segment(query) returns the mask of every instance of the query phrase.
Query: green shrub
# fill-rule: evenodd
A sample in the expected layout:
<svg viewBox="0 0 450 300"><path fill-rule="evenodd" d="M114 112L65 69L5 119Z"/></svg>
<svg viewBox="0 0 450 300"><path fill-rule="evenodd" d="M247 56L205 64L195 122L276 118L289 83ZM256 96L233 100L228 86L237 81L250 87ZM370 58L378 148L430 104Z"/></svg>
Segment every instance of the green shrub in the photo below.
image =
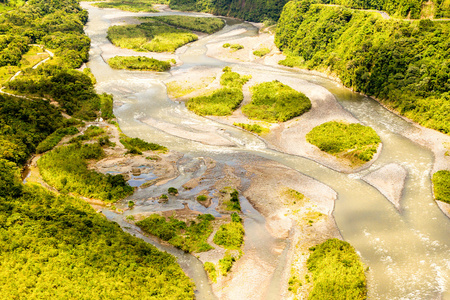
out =
<svg viewBox="0 0 450 300"><path fill-rule="evenodd" d="M154 21L156 22L144 23L138 25L114 26L109 27L108 32L108 39L115 45L119 47L131 49L139 51L162 52L173 52L178 48L188 43L198 39L197 35L180 29L175 28L166 24Z"/></svg>
<svg viewBox="0 0 450 300"><path fill-rule="evenodd" d="M253 132L259 135L269 132L269 129L268 129L257 124L253 124L237 123L233 123L234 126L237 126L249 131Z"/></svg>
<svg viewBox="0 0 450 300"><path fill-rule="evenodd" d="M90 144L82 145L74 144L74 145L59 147L43 155L38 161L38 165L41 176L47 183L59 190L69 192L86 197L98 199L109 202L113 202L125 197L133 193L133 189L124 179L122 175L105 175L88 169L88 160L97 160L103 158L105 154L102 149L98 144Z"/></svg>
<svg viewBox="0 0 450 300"><path fill-rule="evenodd" d="M69 127L67 128L61 128L57 130L40 143L36 149L36 153L42 153L52 149L55 146L67 135L73 135L78 133L79 132L77 128L75 127Z"/></svg>
<svg viewBox="0 0 450 300"><path fill-rule="evenodd" d="M168 196L166 194L162 194L160 197L160 199L164 200L168 200Z"/></svg>
<svg viewBox="0 0 450 300"><path fill-rule="evenodd" d="M366 299L367 295L366 278L365 279L364 269L359 257L352 246L348 243L337 239L330 239L325 242L310 249L313 251L307 261L307 268L313 275L313 279L314 285L312 290L309 295L308 299L313 300L334 299L338 300L353 299Z"/></svg>
<svg viewBox="0 0 450 300"><path fill-rule="evenodd" d="M266 47L262 47L258 49L253 52L254 55L259 57L263 57L264 56L270 52L270 49Z"/></svg>
<svg viewBox="0 0 450 300"><path fill-rule="evenodd" d="M313 128L306 136L308 142L316 146L321 150L336 156L343 156L350 159L355 159L364 162L370 161L377 150L378 146L381 141L376 132L372 128L355 123L353 124L347 124L335 121L327 122Z"/></svg>
<svg viewBox="0 0 450 300"><path fill-rule="evenodd" d="M435 173L434 172L432 179L434 190L435 199L438 200L445 202L450 204L450 171L446 170L441 170Z"/></svg>
<svg viewBox="0 0 450 300"><path fill-rule="evenodd" d="M222 19L209 17L200 17L182 16L178 16L172 15L174 16L149 17L145 17L139 18L145 20L149 19L153 19L178 27L191 30L203 32L211 34L220 30L225 26L225 22Z"/></svg>
<svg viewBox="0 0 450 300"><path fill-rule="evenodd" d="M198 200L196 201L205 201L209 198L205 195L198 195L196 199Z"/></svg>
<svg viewBox="0 0 450 300"><path fill-rule="evenodd" d="M166 147L153 143L149 143L138 138L131 138L123 135L122 137L121 135L120 141L128 151L128 153L135 154L142 154L143 151L150 151L148 150L165 152L168 150Z"/></svg>
<svg viewBox="0 0 450 300"><path fill-rule="evenodd" d="M229 48L230 47L230 43L225 43L221 46L224 48Z"/></svg>
<svg viewBox="0 0 450 300"><path fill-rule="evenodd" d="M205 262L204 264L204 268L207 273L210 280L215 283L217 282L217 272L214 264L210 262Z"/></svg>
<svg viewBox="0 0 450 300"><path fill-rule="evenodd" d="M225 258L220 259L219 262L219 267L222 275L225 276L226 276L229 271L231 270L232 266L236 260L237 259L233 256L227 251L224 257Z"/></svg>
<svg viewBox="0 0 450 300"><path fill-rule="evenodd" d="M227 249L233 249L231 250L239 249L243 243L245 231L242 223L239 216L238 215L234 217L235 220L240 219L237 221L233 221L227 224L221 225L219 229L214 236L213 240L215 244L222 246Z"/></svg>
<svg viewBox="0 0 450 300"><path fill-rule="evenodd" d="M271 82L265 82L251 87L252 95L252 102L242 107L242 112L251 119L256 119L271 122L284 122L300 115L308 111L311 107L311 103L308 97L303 94L276 80Z"/></svg>
<svg viewBox="0 0 450 300"><path fill-rule="evenodd" d="M115 118L115 117L113 113L113 96L109 94L105 93L104 93L100 95L100 101L101 113L101 117L105 120L109 120Z"/></svg>
<svg viewBox="0 0 450 300"><path fill-rule="evenodd" d="M130 200L129 202L128 200L128 206L131 210L135 205L135 203L134 202Z"/></svg>
<svg viewBox="0 0 450 300"><path fill-rule="evenodd" d="M244 46L239 44L231 44L230 47L231 50L232 48L232 51L236 51L240 50L244 48Z"/></svg>
<svg viewBox="0 0 450 300"><path fill-rule="evenodd" d="M174 195L178 194L178 190L177 189L173 187L169 187L168 189L168 193L172 195Z"/></svg>
<svg viewBox="0 0 450 300"><path fill-rule="evenodd" d="M115 56L115 57L108 59L108 63L112 68L119 69L137 70L152 71L156 71L161 72L169 70L171 66L170 62L162 61L152 58L137 56Z"/></svg>
<svg viewBox="0 0 450 300"><path fill-rule="evenodd" d="M246 83L251 79L251 75L247 75L243 76L235 72L232 72L231 68L227 66L228 67L224 67L223 72L224 72L221 77L220 81L221 85L225 87L232 88L242 89L242 86Z"/></svg>
<svg viewBox="0 0 450 300"><path fill-rule="evenodd" d="M186 252L205 252L214 248L206 242L207 239L212 232L213 228L211 221L215 219L212 215L208 214L204 215L200 215L197 217L197 221L192 221L189 226L184 222L171 217L168 222L164 217L154 214L149 217L135 224L140 227L145 231L167 241L174 246Z"/></svg>

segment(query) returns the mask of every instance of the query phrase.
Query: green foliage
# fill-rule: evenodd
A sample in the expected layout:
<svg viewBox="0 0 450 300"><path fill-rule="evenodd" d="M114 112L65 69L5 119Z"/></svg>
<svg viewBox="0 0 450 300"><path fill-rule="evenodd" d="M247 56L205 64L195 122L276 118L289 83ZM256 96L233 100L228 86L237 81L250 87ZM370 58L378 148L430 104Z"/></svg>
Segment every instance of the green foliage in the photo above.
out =
<svg viewBox="0 0 450 300"><path fill-rule="evenodd" d="M446 170L441 170L435 173L434 172L432 179L434 191L434 195L436 200L439 200L450 204L450 171Z"/></svg>
<svg viewBox="0 0 450 300"><path fill-rule="evenodd" d="M173 187L169 187L168 189L168 193L172 195L174 195L178 194L178 190L177 189Z"/></svg>
<svg viewBox="0 0 450 300"><path fill-rule="evenodd" d="M178 48L188 43L198 39L197 35L184 30L178 29L163 23L155 21L137 25L117 26L112 26L108 28L108 39L115 45L119 47L132 49L139 51L162 52L173 52Z"/></svg>
<svg viewBox="0 0 450 300"><path fill-rule="evenodd" d="M235 72L232 72L230 67L224 67L220 82L224 87L215 91L211 94L206 96L201 96L190 99L186 104L187 108L199 115L211 115L222 116L231 115L234 110L238 108L243 99L242 87L252 76L242 76Z"/></svg>
<svg viewBox="0 0 450 300"><path fill-rule="evenodd" d="M136 154L142 154L143 151L150 151L148 150L165 152L168 150L166 147L153 143L149 143L138 138L132 138L125 136L120 137L120 141L128 151L129 153Z"/></svg>
<svg viewBox="0 0 450 300"><path fill-rule="evenodd" d="M253 55L260 57L262 57L266 55L270 52L270 49L266 47L262 47L258 49L254 51L253 50Z"/></svg>
<svg viewBox="0 0 450 300"><path fill-rule="evenodd" d="M218 15L233 17L254 22L261 22L267 20L278 20L280 14L286 1L284 0L219 0L215 1L201 0L171 0L169 4L171 9L187 11L199 11L211 13Z"/></svg>
<svg viewBox="0 0 450 300"><path fill-rule="evenodd" d="M83 134L73 138L68 142L70 143L74 143L84 141L93 140L94 138L104 134L105 132L105 130L97 126L93 125L88 127L87 127ZM100 144L100 137L99 139L98 138Z"/></svg>
<svg viewBox="0 0 450 300"><path fill-rule="evenodd" d="M230 43L225 43L221 46L224 48L229 48L230 47Z"/></svg>
<svg viewBox="0 0 450 300"><path fill-rule="evenodd" d="M132 194L133 190L124 179L122 175L105 175L88 169L88 160L97 160L103 157L104 153L101 147L97 144L88 144L84 145L74 144L74 145L59 147L43 155L38 161L38 165L42 178L49 184L59 190L65 192L71 192L85 197L99 199L104 201L113 202Z"/></svg>
<svg viewBox="0 0 450 300"><path fill-rule="evenodd" d="M0 95L0 159L5 159L20 165L25 163L28 158L35 150L38 144L44 140L49 135L63 125L63 118L56 108L45 101L40 100L32 101L25 101L22 99L8 96Z"/></svg>
<svg viewBox="0 0 450 300"><path fill-rule="evenodd" d="M269 129L268 129L257 124L253 124L237 123L233 123L234 126L237 126L249 131L253 132L259 135L269 132Z"/></svg>
<svg viewBox="0 0 450 300"><path fill-rule="evenodd" d="M165 1L143 0L134 1L126 0L113 0L113 1L93 3L92 5L96 6L100 8L114 8L126 11L137 12L157 12L157 10L152 7L152 4L157 3L165 2Z"/></svg>
<svg viewBox="0 0 450 300"><path fill-rule="evenodd" d="M142 17L143 20L150 19L154 19L177 27L206 33L211 34L220 30L225 26L225 22L222 19L209 17L201 17L181 16L171 15L173 16L149 17Z"/></svg>
<svg viewBox="0 0 450 300"><path fill-rule="evenodd" d="M302 283L297 276L293 275L294 276L291 276L288 282L289 288L288 286L288 290L294 293L294 294L298 294L297 293L299 289L302 285Z"/></svg>
<svg viewBox="0 0 450 300"><path fill-rule="evenodd" d="M231 191L229 191L229 198L229 199L223 201L224 206L225 204L225 209L231 211L241 211L241 208L239 200L239 194L237 190L235 189L231 189ZM226 193L228 192L227 190L226 190L223 191Z"/></svg>
<svg viewBox="0 0 450 300"><path fill-rule="evenodd" d="M102 94L98 96L100 96L100 103L101 117L105 120L109 120L115 118L114 114L113 113L113 96L109 94L105 93Z"/></svg>
<svg viewBox="0 0 450 300"><path fill-rule="evenodd" d="M57 145L62 139L64 137L67 135L73 135L78 133L79 132L77 128L72 126L72 127L58 129L41 142L36 149L36 153L42 153L47 151L53 149L53 147Z"/></svg>
<svg viewBox="0 0 450 300"><path fill-rule="evenodd" d="M32 1L28 1L26 5L20 5L16 8L2 14L0 20L0 66L16 66L21 63L22 55L27 52L30 44L41 44L51 49L56 55L58 61L67 67L72 68L77 68L88 59L88 53L90 44L90 40L83 33L83 25L87 20L87 12L82 10L77 1L69 0L61 0L49 2L45 0L36 0Z"/></svg>
<svg viewBox="0 0 450 300"><path fill-rule="evenodd" d="M205 262L204 264L204 268L207 273L210 280L215 283L217 282L217 271L214 264L210 262Z"/></svg>
<svg viewBox="0 0 450 300"><path fill-rule="evenodd" d="M222 275L225 276L226 276L229 271L231 270L232 266L236 260L237 259L233 256L227 251L225 255L222 259L219 260L219 267Z"/></svg>
<svg viewBox="0 0 450 300"><path fill-rule="evenodd" d="M22 190L22 186L20 178L20 173L15 163L8 161L4 159L0 158L0 208L1 206L1 197L6 197L10 196L13 197L17 197L21 195Z"/></svg>
<svg viewBox="0 0 450 300"><path fill-rule="evenodd" d="M170 62L162 61L152 58L137 56L115 56L115 57L108 59L108 63L112 68L119 69L137 70L152 71L156 71L161 72L169 70L171 66Z"/></svg>
<svg viewBox="0 0 450 300"><path fill-rule="evenodd" d="M242 220L238 214L234 213L232 215L232 222L220 226L220 227L214 236L213 240L215 244L220 245L227 249L231 249L233 250L240 249L241 245L243 244L245 231L242 222Z"/></svg>
<svg viewBox="0 0 450 300"><path fill-rule="evenodd" d="M214 248L206 242L207 239L213 230L211 222L215 217L209 214L197 216L197 220L190 222L189 226L184 222L171 217L167 221L165 217L155 214L150 215L152 216L135 223L146 232L156 236L168 242L174 246L186 252L205 252Z"/></svg>
<svg viewBox="0 0 450 300"><path fill-rule="evenodd" d="M160 199L164 200L168 200L168 196L166 194L162 194L160 197Z"/></svg>
<svg viewBox="0 0 450 300"><path fill-rule="evenodd" d="M264 120L270 122L283 122L305 113L307 111L311 108L311 103L308 97L303 94L276 80L271 82L265 82L251 87L252 95L252 102L242 107L242 111L245 115L252 119Z"/></svg>
<svg viewBox="0 0 450 300"><path fill-rule="evenodd" d="M97 213L83 200L63 195L56 195L36 185L25 185L21 196L7 196L1 192L0 201L0 247L2 255L0 257L0 286L3 299L41 299L45 298L59 299L194 299L193 284L180 267L172 255L159 251L153 246L124 232L116 223L108 221L102 215ZM3 175L0 171L0 181ZM0 189L5 186L0 183Z"/></svg>
<svg viewBox="0 0 450 300"><path fill-rule="evenodd" d="M69 70L59 66L49 65L45 64L37 69L29 69L19 78L6 84L7 88L20 93L42 97L47 97L57 101L62 108L70 115L79 118L87 120L92 120L97 117L97 113L100 108L100 96L96 94L91 80L88 75L76 70Z"/></svg>
<svg viewBox="0 0 450 300"><path fill-rule="evenodd" d="M130 209L134 209L132 208L136 205L135 204L134 202L130 200L129 202L128 200L128 206Z"/></svg>
<svg viewBox="0 0 450 300"><path fill-rule="evenodd" d="M230 47L231 50L236 51L240 50L244 48L244 46L239 44L231 44Z"/></svg>
<svg viewBox="0 0 450 300"><path fill-rule="evenodd" d="M347 124L335 121L327 122L313 128L306 136L308 142L316 146L321 150L334 155L344 154L344 156L350 158L354 157L364 162L370 161L377 150L378 145L381 141L375 130L367 126L355 123L351 124Z"/></svg>
<svg viewBox="0 0 450 300"><path fill-rule="evenodd" d="M292 1L286 5L277 27L275 42L279 48L298 58L295 64L305 68L329 72L339 77L343 85L377 98L389 107L424 126L446 133L450 133L450 56L448 40L446 37L450 35L450 23L425 20L407 22L393 19L385 20L379 14L352 10L340 7L332 7L314 4L304 1Z"/></svg>
<svg viewBox="0 0 450 300"><path fill-rule="evenodd" d="M312 290L309 295L308 299L312 300L316 299L318 300L331 299L335 300L356 299L366 299L367 290L366 285L366 280L363 266L353 247L347 242L336 239L330 239L325 242L310 249L313 251L307 261L307 268L313 275L313 279L314 285Z"/></svg>
<svg viewBox="0 0 450 300"><path fill-rule="evenodd" d="M198 195L196 199L198 200L196 201L205 201L209 198L205 195Z"/></svg>

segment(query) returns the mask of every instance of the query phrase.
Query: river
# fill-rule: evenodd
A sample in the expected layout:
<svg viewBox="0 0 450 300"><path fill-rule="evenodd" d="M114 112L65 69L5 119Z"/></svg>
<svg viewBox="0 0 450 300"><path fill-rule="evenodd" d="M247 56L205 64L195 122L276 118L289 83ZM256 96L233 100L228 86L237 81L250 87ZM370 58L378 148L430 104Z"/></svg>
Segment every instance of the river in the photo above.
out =
<svg viewBox="0 0 450 300"><path fill-rule="evenodd" d="M234 70L256 70L261 73L297 78L324 87L333 94L344 108L363 123L375 129L382 139L383 149L377 161L368 169L355 174L346 174L335 171L306 158L282 153L269 149L264 142L250 133L197 116L186 109L183 103L172 102L168 97L162 81L170 77L171 72L161 73L139 72L111 69L102 58L103 47L111 45L106 36L106 30L114 20L140 15L166 15L175 14L204 16L204 14L169 12L153 14L138 14L109 9L102 10L83 3L83 7L89 10L89 19L85 31L92 40L90 58L88 64L97 80L97 90L115 95L113 99L124 104L114 110L124 134L153 142L160 143L172 150L178 151L192 158L210 157L222 163L237 164L257 155L283 164L328 185L338 193L334 216L343 237L355 247L369 269L368 276L369 299L450 299L450 221L438 208L432 197L430 174L434 158L431 152L401 135L404 129L412 125L383 108L377 102L341 87L329 79L304 71L246 63L231 64L206 56L206 47L208 43L227 41L232 30L241 29L240 36L253 36L257 34L257 28L250 24L229 20L227 26L221 31L191 44L178 56L184 64L176 68L187 72L196 67L210 68L231 65ZM361 179L366 174L392 162L402 166L408 174L402 197L402 210L398 211L382 194ZM214 129L237 143L237 147L207 145L165 133L141 121L143 117L161 120L179 128L194 124ZM194 281L203 286L208 285L204 274L200 274ZM208 299L213 297L209 288L198 297ZM190 260L188 264L197 264L198 273L202 273L200 263ZM266 299L276 299L273 294ZM123 51L117 47L117 55ZM182 253L176 253L177 257L183 257Z"/></svg>

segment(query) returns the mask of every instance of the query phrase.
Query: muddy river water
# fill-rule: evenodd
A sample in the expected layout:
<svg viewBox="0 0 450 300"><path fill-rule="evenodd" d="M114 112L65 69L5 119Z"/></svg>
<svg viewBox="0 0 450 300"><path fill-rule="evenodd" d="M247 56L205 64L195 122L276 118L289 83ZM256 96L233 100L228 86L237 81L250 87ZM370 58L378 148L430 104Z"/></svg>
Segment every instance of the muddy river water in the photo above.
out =
<svg viewBox="0 0 450 300"><path fill-rule="evenodd" d="M163 73L137 72L111 69L102 58L104 49L112 47L106 36L106 32L111 23L138 15L199 15L194 13L163 12L155 14L133 14L110 9L99 9L86 4L82 4L89 12L89 19L85 31L92 40L90 58L88 64L96 78L98 91L114 94L114 100L123 104L114 110L124 134L165 145L170 149L180 152L194 161L204 157L210 157L219 162L236 166L255 157L261 157L278 162L309 176L329 186L338 193L334 214L338 226L343 238L354 246L370 270L368 274L369 299L450 299L450 221L439 209L433 200L430 177L434 158L432 152L400 135L404 130L412 125L388 111L371 99L352 92L323 77L302 71L250 63L228 63L206 56L207 43L224 42L232 38L258 35L258 29L251 24L227 19L227 26L219 32L191 44L176 53L183 64L171 71L188 72L193 68L221 68L230 64L236 72L248 70L302 80L309 84L322 86L332 93L343 107L364 124L373 127L382 138L383 148L378 160L369 168L358 173L346 174L335 171L307 158L285 154L269 149L261 139L247 132L197 116L186 109L184 104L171 101L162 82L171 76L171 72ZM372 171L392 163L402 166L408 173L401 200L402 208L399 212L380 192L365 182L361 178ZM277 257L272 257L265 247L278 242L264 231L264 218L244 199L247 241L260 249L261 257L282 267L283 263L283 253ZM190 131L205 128L233 142L234 146L211 146L167 133L144 122L145 117L161 121L174 127ZM168 247L162 248L177 256L182 266L198 287L197 297L203 299L214 299L200 261L194 257ZM276 286L280 284L276 273L266 293L266 299L279 299ZM121 217L108 212L107 217L118 222L131 233L143 237L138 229L121 221ZM193 174L186 172L176 179L181 184L192 178ZM136 209L147 210L143 203L139 203L139 194L135 194ZM131 51L115 48L117 56ZM172 208L180 208L180 204L173 204ZM196 172L202 172L201 166Z"/></svg>

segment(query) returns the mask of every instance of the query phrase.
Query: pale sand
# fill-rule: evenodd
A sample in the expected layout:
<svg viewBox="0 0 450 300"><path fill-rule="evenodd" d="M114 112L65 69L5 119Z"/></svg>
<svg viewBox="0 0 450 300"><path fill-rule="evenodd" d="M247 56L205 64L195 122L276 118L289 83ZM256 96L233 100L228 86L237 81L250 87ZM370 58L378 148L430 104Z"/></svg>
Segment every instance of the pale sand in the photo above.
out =
<svg viewBox="0 0 450 300"><path fill-rule="evenodd" d="M401 166L397 164L392 163L382 167L375 171L363 177L362 179L377 189L394 205L397 210L401 210L401 206L400 202L406 179L407 175L407 171Z"/></svg>

